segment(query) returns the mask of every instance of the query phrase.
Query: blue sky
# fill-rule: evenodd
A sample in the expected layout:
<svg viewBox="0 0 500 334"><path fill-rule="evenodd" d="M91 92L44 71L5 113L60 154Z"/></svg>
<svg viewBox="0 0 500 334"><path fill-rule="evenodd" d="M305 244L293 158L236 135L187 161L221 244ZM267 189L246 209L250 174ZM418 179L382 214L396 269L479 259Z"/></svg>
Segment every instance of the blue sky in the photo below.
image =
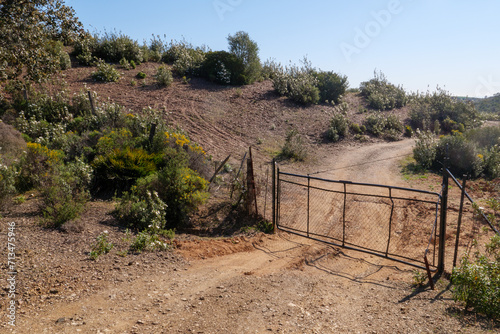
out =
<svg viewBox="0 0 500 334"><path fill-rule="evenodd" d="M467 0L337 0L333 1L261 0L146 0L140 1L118 0L65 0L66 4L72 6L85 27L92 32L113 31L121 32L139 41L149 40L152 34L166 36L167 40L184 38L195 46L206 45L213 50L227 50L227 36L241 30L248 32L251 38L259 45L261 61L272 58L286 65L290 61L297 64L306 55L314 67L347 75L351 87L358 87L360 82L371 79L375 69L384 73L390 82L401 85L409 91L434 91L437 86L444 88L454 95L476 97L490 96L500 91L500 18L500 1L490 0L471 1Z"/></svg>

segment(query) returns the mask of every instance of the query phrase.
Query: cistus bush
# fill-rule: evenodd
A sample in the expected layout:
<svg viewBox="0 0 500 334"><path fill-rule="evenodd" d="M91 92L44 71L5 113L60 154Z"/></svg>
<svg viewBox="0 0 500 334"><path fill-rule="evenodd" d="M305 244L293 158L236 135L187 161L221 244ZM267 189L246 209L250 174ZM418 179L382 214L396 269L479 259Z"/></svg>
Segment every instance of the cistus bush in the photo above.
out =
<svg viewBox="0 0 500 334"><path fill-rule="evenodd" d="M187 166L187 159L176 156L170 159L164 167L158 171L148 176L137 181L136 185L138 193L144 194L148 191L157 193L159 198L167 205L166 212L167 227L171 228L179 226L186 223L188 215L195 210L209 198L206 189L208 182Z"/></svg>
<svg viewBox="0 0 500 334"><path fill-rule="evenodd" d="M162 66L159 66L155 75L155 78L157 82L160 86L167 86L167 87L171 85L173 81L173 78L171 70L166 66L164 65L160 65Z"/></svg>
<svg viewBox="0 0 500 334"><path fill-rule="evenodd" d="M433 166L437 171L441 167L441 163L445 162L449 164L450 171L455 175L461 175L468 174L475 178L479 176L482 172L484 167L483 164L483 160L478 150L474 144L466 140L464 136L458 134L456 135L446 136L440 139L436 147L436 154ZM449 160L444 160L447 156Z"/></svg>
<svg viewBox="0 0 500 334"><path fill-rule="evenodd" d="M293 100L301 104L315 104L328 101L334 103L338 103L348 87L347 77L331 72L317 71L308 60L304 57L301 67L294 65L284 67L280 64L278 64L273 61L268 61L265 66L265 74L272 80L274 88L278 94L290 97Z"/></svg>
<svg viewBox="0 0 500 334"><path fill-rule="evenodd" d="M471 254L467 253L462 259L459 266L454 269L451 277L453 286L453 297L455 301L460 301L465 303L465 309L473 308L475 312L483 314L497 320L500 316L500 236L494 235L486 246L486 252L483 254L479 253Z"/></svg>
<svg viewBox="0 0 500 334"><path fill-rule="evenodd" d="M123 195L112 214L123 224L129 227L142 231L146 229L155 229L160 230L165 228L166 224L166 211L167 205L161 200L156 192L145 191L143 194L137 193L135 186L130 193L129 191Z"/></svg>
<svg viewBox="0 0 500 334"><path fill-rule="evenodd" d="M303 137L299 134L297 130L293 129L287 132L285 142L281 150L280 155L282 158L295 160L302 161L307 157L307 151L305 146Z"/></svg>
<svg viewBox="0 0 500 334"><path fill-rule="evenodd" d="M418 162L417 163L426 168L430 168L433 164L436 157L436 140L434 135L429 131L420 131L418 128L416 132L417 138L413 152L414 159Z"/></svg>
<svg viewBox="0 0 500 334"><path fill-rule="evenodd" d="M341 138L345 137L348 133L349 126L349 122L348 120L344 115L340 114L336 114L331 120L330 122L330 126L327 134L329 139L335 142L339 141ZM360 132L359 125L355 124L357 125L358 134Z"/></svg>
<svg viewBox="0 0 500 334"><path fill-rule="evenodd" d="M396 108L400 108L406 105L408 101L405 91L402 87L398 87L388 82L385 76L382 72L374 72L374 78L368 81L360 83L360 87L361 93L367 100L371 108L379 110L390 110Z"/></svg>
<svg viewBox="0 0 500 334"><path fill-rule="evenodd" d="M441 131L449 133L455 129L463 133L464 131L479 127L481 124L479 113L473 104L469 101L460 100L453 97L447 92L438 88L436 92L413 96L410 106L410 112L411 124L414 129L418 128L422 130Z"/></svg>
<svg viewBox="0 0 500 334"><path fill-rule="evenodd" d="M91 76L94 81L103 82L115 82L119 80L120 79L120 75L118 71L111 65L107 63L103 60L99 58L96 62L96 64L97 70L93 72Z"/></svg>

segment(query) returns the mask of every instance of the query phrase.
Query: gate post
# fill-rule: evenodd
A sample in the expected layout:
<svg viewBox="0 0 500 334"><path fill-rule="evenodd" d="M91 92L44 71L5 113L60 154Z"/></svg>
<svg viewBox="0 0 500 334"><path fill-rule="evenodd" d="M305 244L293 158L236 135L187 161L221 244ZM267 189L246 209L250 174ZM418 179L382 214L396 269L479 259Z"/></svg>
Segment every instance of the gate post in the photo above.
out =
<svg viewBox="0 0 500 334"><path fill-rule="evenodd" d="M443 169L443 186L441 202L440 220L439 233L439 242L438 265L438 273L441 274L444 272L445 254L446 230L447 206L448 199L448 195L449 175L446 166Z"/></svg>
<svg viewBox="0 0 500 334"><path fill-rule="evenodd" d="M274 158L273 157L272 164L272 215L273 233L276 234L277 230L276 209L276 203L277 199L276 192L276 163Z"/></svg>

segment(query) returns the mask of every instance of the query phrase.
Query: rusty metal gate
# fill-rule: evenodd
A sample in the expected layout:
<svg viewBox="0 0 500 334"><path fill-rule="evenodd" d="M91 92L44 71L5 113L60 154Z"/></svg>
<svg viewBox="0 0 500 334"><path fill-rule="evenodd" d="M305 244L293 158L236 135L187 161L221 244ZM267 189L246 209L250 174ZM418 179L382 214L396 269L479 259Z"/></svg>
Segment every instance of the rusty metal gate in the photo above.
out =
<svg viewBox="0 0 500 334"><path fill-rule="evenodd" d="M436 271L438 267L439 247L437 227L441 204L441 194L434 192L384 185L331 180L282 172L276 169L274 189L276 194L275 225L277 229L333 245L364 252L401 262L420 268L425 269L424 264L427 260L431 271Z"/></svg>

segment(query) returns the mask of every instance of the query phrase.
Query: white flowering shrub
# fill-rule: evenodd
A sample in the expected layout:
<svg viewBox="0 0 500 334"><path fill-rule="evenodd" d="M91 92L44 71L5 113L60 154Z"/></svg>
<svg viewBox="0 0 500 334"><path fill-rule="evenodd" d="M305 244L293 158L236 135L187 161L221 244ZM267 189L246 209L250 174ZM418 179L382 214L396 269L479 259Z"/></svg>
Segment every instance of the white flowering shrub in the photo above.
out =
<svg viewBox="0 0 500 334"><path fill-rule="evenodd" d="M11 196L16 193L15 182L15 172L13 168L6 165L3 162L2 156L0 154L0 209L2 209L6 204Z"/></svg>
<svg viewBox="0 0 500 334"><path fill-rule="evenodd" d="M136 188L132 188L132 191L124 194L118 203L113 213L114 216L121 222L132 228L135 228L141 231L148 229L156 231L164 229L166 224L166 211L167 205L161 200L156 192L146 191L145 195L141 195L137 193Z"/></svg>
<svg viewBox="0 0 500 334"><path fill-rule="evenodd" d="M169 86L173 83L173 78L171 70L165 65L160 65L162 66L159 66L155 75L156 76L154 76L157 82L160 86Z"/></svg>

